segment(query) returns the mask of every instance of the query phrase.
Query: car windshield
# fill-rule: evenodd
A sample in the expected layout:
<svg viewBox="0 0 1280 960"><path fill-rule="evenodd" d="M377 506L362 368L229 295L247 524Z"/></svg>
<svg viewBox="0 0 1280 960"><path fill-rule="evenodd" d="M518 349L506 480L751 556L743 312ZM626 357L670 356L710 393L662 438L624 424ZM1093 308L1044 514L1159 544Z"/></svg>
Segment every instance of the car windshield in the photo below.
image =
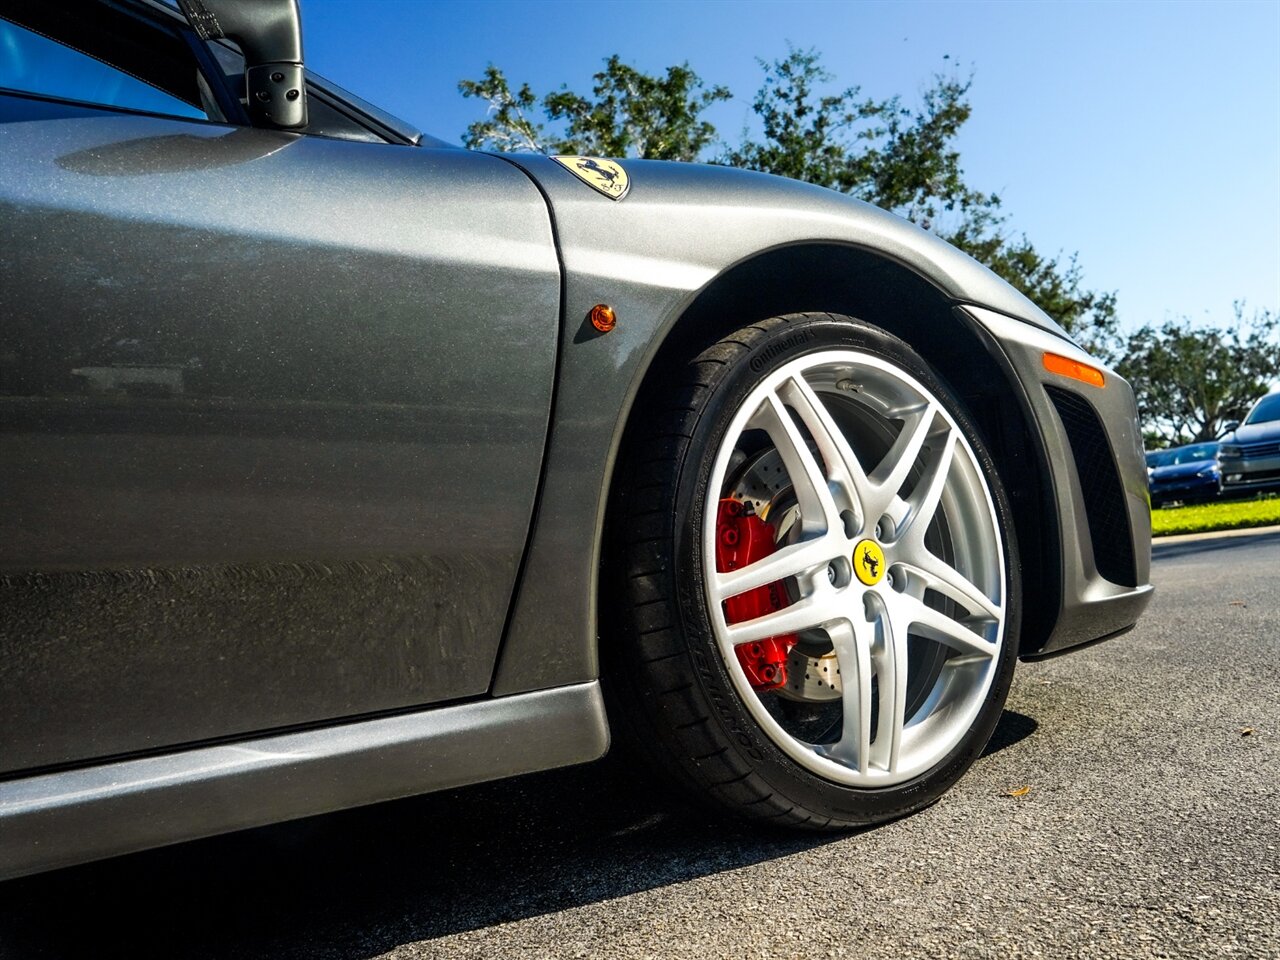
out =
<svg viewBox="0 0 1280 960"><path fill-rule="evenodd" d="M1214 459L1217 455L1219 445L1215 442L1209 442L1146 453L1147 466L1153 468L1192 463Z"/></svg>
<svg viewBox="0 0 1280 960"><path fill-rule="evenodd" d="M1170 464L1184 464L1213 459L1217 455L1218 443L1204 443L1178 448L1169 452L1171 455Z"/></svg>
<svg viewBox="0 0 1280 960"><path fill-rule="evenodd" d="M1255 406L1245 420L1245 424L1252 424L1280 420L1280 392L1263 398Z"/></svg>

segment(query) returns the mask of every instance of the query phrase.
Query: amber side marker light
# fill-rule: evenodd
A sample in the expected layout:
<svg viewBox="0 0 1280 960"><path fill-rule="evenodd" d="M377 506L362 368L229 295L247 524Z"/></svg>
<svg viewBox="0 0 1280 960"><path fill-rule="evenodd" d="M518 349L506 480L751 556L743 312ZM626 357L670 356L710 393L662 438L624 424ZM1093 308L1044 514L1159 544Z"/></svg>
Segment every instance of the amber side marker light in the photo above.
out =
<svg viewBox="0 0 1280 960"><path fill-rule="evenodd" d="M599 332L604 333L610 332L616 326L616 315L612 308L604 304L597 304L590 311L590 319L592 324Z"/></svg>
<svg viewBox="0 0 1280 960"><path fill-rule="evenodd" d="M1105 376L1101 370L1061 355L1047 352L1043 354L1043 365L1050 372L1071 378L1093 386L1101 388L1105 386Z"/></svg>

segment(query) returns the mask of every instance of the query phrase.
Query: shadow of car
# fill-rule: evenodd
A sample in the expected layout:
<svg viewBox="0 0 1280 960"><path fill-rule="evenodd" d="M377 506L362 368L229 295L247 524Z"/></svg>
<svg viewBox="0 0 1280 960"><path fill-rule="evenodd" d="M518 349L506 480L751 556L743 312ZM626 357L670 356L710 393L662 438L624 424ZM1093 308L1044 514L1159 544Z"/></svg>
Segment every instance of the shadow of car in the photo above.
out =
<svg viewBox="0 0 1280 960"><path fill-rule="evenodd" d="M413 943L434 956L430 941L547 914L555 914L774 860L837 842L846 835L754 829L723 818L710 807L693 807L653 780L633 758L613 753L595 764L538 773L223 835L33 876L0 885L0 957L87 956L108 935L122 954L263 960L316 957L367 958ZM1006 709L982 754L986 757L1022 742L1040 728L1035 717ZM215 901L225 915L210 924L208 905ZM58 916L72 908L81 922L59 923Z"/></svg>
<svg viewBox="0 0 1280 960"><path fill-rule="evenodd" d="M1190 502L1208 502L1216 499L1222 494L1223 482L1218 460L1219 446L1218 442L1206 442L1146 453L1148 481L1153 509L1173 501Z"/></svg>

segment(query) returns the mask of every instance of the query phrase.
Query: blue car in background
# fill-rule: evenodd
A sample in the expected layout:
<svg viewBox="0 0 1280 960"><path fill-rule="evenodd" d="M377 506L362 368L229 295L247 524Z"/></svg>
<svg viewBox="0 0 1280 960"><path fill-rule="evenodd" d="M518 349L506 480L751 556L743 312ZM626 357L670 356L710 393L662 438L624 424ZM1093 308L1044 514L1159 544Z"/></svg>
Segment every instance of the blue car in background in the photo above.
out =
<svg viewBox="0 0 1280 960"><path fill-rule="evenodd" d="M1203 442L1145 454L1152 507L1158 507L1170 501L1205 502L1219 498L1222 491L1222 474L1218 460L1219 446L1218 442Z"/></svg>

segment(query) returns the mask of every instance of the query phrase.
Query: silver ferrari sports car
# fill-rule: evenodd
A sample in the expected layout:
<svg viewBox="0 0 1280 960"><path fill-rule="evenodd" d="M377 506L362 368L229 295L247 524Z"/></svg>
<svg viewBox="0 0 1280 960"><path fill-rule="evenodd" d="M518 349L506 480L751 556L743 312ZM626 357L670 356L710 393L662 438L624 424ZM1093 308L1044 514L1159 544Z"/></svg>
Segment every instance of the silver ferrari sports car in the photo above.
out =
<svg viewBox="0 0 1280 960"><path fill-rule="evenodd" d="M899 218L834 192L770 176L698 164L472 153L431 138L305 69L296 0L107 0L77 4L0 0L0 773L0 878L225 831L599 758L614 740L657 778L744 818L832 830L897 818L935 801L981 753L1000 717L1015 665L1128 631L1149 601L1149 502L1133 393L1030 302L973 260Z"/></svg>

